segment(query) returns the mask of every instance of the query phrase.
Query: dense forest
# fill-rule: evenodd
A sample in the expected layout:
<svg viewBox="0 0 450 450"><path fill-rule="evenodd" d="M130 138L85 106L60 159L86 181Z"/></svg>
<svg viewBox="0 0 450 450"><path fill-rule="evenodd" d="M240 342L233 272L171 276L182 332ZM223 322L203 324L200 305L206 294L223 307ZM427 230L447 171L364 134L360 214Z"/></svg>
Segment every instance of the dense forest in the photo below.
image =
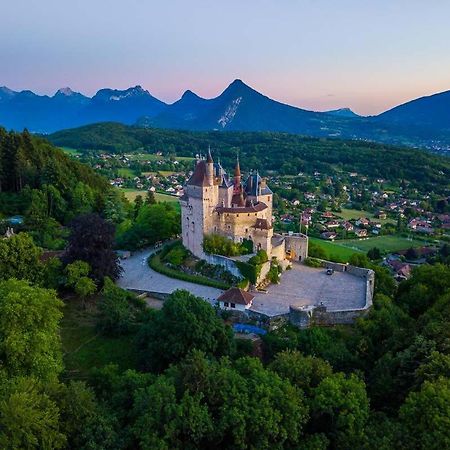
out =
<svg viewBox="0 0 450 450"><path fill-rule="evenodd" d="M41 262L39 249L24 232L0 242L0 447L6 449L162 449L290 449L295 450L362 449L442 450L450 446L450 359L449 355L450 305L450 267L441 263L419 267L410 279L396 288L390 277L377 284L373 310L353 326L299 330L288 325L267 334L258 345L234 337L226 317L203 300L183 291L174 292L158 311L149 309L143 301L113 284L117 267L111 248L112 226L97 215L80 216L72 227L68 260ZM136 358L127 364L108 364L107 355L101 355L104 365L90 366L82 377L66 369L61 344L61 318L80 301L76 320L83 320L89 310L93 310L97 333L104 341L126 339L126 351ZM72 335L77 328L73 321L69 330ZM113 348L108 356L113 360L117 348ZM108 353L107 347L94 350ZM362 256L359 265L367 263Z"/></svg>
<svg viewBox="0 0 450 450"><path fill-rule="evenodd" d="M320 139L282 133L258 132L196 132L141 128L112 123L103 123L57 132L47 137L56 145L88 151L92 150L122 153L137 151L172 153L181 156L193 156L205 152L209 145L226 167L232 167L238 150L244 168L257 168L265 173L272 171L284 175L296 175L300 172L312 173L316 171L331 175L337 171L356 172L374 178L382 178L394 181L408 180L414 186L420 186L421 190L437 191L448 184L450 176L450 160L423 151L368 142L324 138Z"/></svg>

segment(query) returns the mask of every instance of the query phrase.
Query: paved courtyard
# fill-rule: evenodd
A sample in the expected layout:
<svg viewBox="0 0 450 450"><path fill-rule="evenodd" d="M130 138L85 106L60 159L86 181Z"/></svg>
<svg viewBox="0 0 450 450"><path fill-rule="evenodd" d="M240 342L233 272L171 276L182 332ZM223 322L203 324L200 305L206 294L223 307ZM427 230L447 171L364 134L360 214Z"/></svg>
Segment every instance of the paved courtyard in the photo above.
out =
<svg viewBox="0 0 450 450"><path fill-rule="evenodd" d="M332 276L325 273L325 269L313 268L298 263L292 265L292 270L286 271L281 275L281 282L277 285L270 285L267 293L256 293L253 303L252 310L272 316L289 312L289 305L303 306L323 304L330 311L361 308L365 306L365 289L366 283L365 279L354 276L344 272L334 272Z"/></svg>
<svg viewBox="0 0 450 450"><path fill-rule="evenodd" d="M124 270L122 276L118 282L119 286L126 289L135 289L145 291L164 293L171 293L178 289L185 289L197 296L204 298L214 304L216 299L223 291L210 287L196 284L168 277L155 271L148 266L147 260L150 254L154 253L154 249L149 249L139 252L135 252L130 258L120 261Z"/></svg>
<svg viewBox="0 0 450 450"><path fill-rule="evenodd" d="M336 272L332 275L326 275L325 269L312 268L298 263L292 265L292 270L286 271L281 275L281 283L277 285L269 285L267 293L255 293L252 310L271 316L288 313L290 305L304 306L309 305L318 305L322 302L330 311L361 308L365 306L365 279L354 276L347 273ZM149 249L134 253L130 258L120 261L124 271L118 283L122 288L163 293L170 293L178 289L184 289L207 300L213 305L218 297L223 291L218 289L171 278L152 270L147 263L148 256L153 253L154 249Z"/></svg>

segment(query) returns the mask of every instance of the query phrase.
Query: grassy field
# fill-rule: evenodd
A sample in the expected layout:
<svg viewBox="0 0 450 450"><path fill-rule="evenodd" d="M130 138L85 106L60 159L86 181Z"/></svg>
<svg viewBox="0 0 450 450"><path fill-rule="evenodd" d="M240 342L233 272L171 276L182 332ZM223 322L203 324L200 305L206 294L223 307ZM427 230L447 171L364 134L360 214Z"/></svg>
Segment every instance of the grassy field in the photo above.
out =
<svg viewBox="0 0 450 450"><path fill-rule="evenodd" d="M136 176L134 171L132 169L126 168L118 168L117 171L119 177L128 178L133 178Z"/></svg>
<svg viewBox="0 0 450 450"><path fill-rule="evenodd" d="M72 156L80 156L83 154L78 150L66 147L60 147L64 152Z"/></svg>
<svg viewBox="0 0 450 450"><path fill-rule="evenodd" d="M361 252L365 253L372 248L377 247L383 252L389 253L414 247L419 247L427 244L427 242L416 239L409 239L404 237L393 235L385 235L387 236L372 237L364 239L356 239L340 240L333 242L327 241L317 238L310 237L310 241L322 247L326 253L326 258L331 260L347 262L352 254Z"/></svg>
<svg viewBox="0 0 450 450"><path fill-rule="evenodd" d="M395 223L395 220L391 219L384 219L384 220L376 218L372 213L365 211L356 210L352 209L342 209L342 212L337 213L335 214L345 220L357 219L361 217L365 217L371 220L374 220L381 223Z"/></svg>
<svg viewBox="0 0 450 450"><path fill-rule="evenodd" d="M61 336L65 369L64 377L82 379L87 377L90 370L95 367L99 368L111 363L117 364L123 370L137 367L137 355L134 344L134 334L120 337L105 337L100 335L95 326L96 309L92 305L83 310L78 299L72 298L65 301L64 316L61 323Z"/></svg>
<svg viewBox="0 0 450 450"><path fill-rule="evenodd" d="M365 239L351 239L339 241L339 245L349 248L356 249L366 252L371 248L376 247L385 252L393 252L406 249L413 247L419 247L424 245L427 243L421 240L411 239L394 235L387 235L385 236L372 237Z"/></svg>
<svg viewBox="0 0 450 450"><path fill-rule="evenodd" d="M310 237L309 241L321 247L325 251L327 260L343 262L347 262L354 253L360 253L361 250L349 248L333 242L323 240L318 238Z"/></svg>
<svg viewBox="0 0 450 450"><path fill-rule="evenodd" d="M145 198L146 192L145 190L140 190L125 188L124 188L120 190L123 191L126 197L130 202L134 201L137 195L140 195ZM171 202L175 203L176 201L178 204L178 197L167 194L155 192L155 197L158 202Z"/></svg>

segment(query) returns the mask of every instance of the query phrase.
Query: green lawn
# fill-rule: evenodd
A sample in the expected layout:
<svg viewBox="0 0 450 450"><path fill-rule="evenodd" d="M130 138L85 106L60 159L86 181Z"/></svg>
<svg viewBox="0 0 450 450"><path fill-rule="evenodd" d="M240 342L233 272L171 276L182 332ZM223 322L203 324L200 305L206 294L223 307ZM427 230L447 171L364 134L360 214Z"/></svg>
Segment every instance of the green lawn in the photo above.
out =
<svg viewBox="0 0 450 450"><path fill-rule="evenodd" d="M144 190L140 190L128 188L124 188L120 190L123 191L127 199L132 202L134 201L137 195L141 195L143 197L147 196L146 195L146 191ZM155 197L158 202L163 202L178 203L178 197L167 194L156 192Z"/></svg>
<svg viewBox="0 0 450 450"><path fill-rule="evenodd" d="M136 368L137 364L137 355L135 348L133 334L120 337L109 337L101 336L96 329L95 324L96 309L92 305L84 310L77 298L72 298L65 301L64 316L61 323L61 336L64 359L65 371L64 376L68 378L85 379L92 368L99 368L111 363L117 364L121 369Z"/></svg>
<svg viewBox="0 0 450 450"><path fill-rule="evenodd" d="M319 246L325 251L327 260L343 262L347 262L354 253L360 253L362 250L348 248L337 243L323 240L318 238L310 237L309 240L315 244Z"/></svg>
<svg viewBox="0 0 450 450"><path fill-rule="evenodd" d="M345 220L348 220L357 219L361 217L365 217L371 220L373 220L382 223L395 223L395 221L394 220L389 218L384 220L376 218L373 213L352 209L347 209L343 208L341 212L337 213L336 214L335 212L336 216L340 217Z"/></svg>
<svg viewBox="0 0 450 450"><path fill-rule="evenodd" d="M427 242L415 239L409 239L404 237L393 235L388 235L384 236L372 237L365 239L351 239L338 241L340 245L350 248L358 249L365 252L374 247L378 248L382 251L389 252L393 252L410 248L411 247L419 247L425 245Z"/></svg>
<svg viewBox="0 0 450 450"><path fill-rule="evenodd" d="M119 178L120 177L127 178L133 178L136 176L134 171L132 169L126 168L120 168L117 170Z"/></svg>

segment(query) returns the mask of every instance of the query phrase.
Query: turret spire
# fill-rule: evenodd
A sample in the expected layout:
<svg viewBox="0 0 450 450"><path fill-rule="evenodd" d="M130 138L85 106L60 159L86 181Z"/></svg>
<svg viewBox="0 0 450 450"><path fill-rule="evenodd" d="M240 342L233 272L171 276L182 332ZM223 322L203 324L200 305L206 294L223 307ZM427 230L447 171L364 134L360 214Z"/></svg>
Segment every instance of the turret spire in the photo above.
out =
<svg viewBox="0 0 450 450"><path fill-rule="evenodd" d="M210 144L208 148L207 161L209 163L213 163L213 159L212 158Z"/></svg>

